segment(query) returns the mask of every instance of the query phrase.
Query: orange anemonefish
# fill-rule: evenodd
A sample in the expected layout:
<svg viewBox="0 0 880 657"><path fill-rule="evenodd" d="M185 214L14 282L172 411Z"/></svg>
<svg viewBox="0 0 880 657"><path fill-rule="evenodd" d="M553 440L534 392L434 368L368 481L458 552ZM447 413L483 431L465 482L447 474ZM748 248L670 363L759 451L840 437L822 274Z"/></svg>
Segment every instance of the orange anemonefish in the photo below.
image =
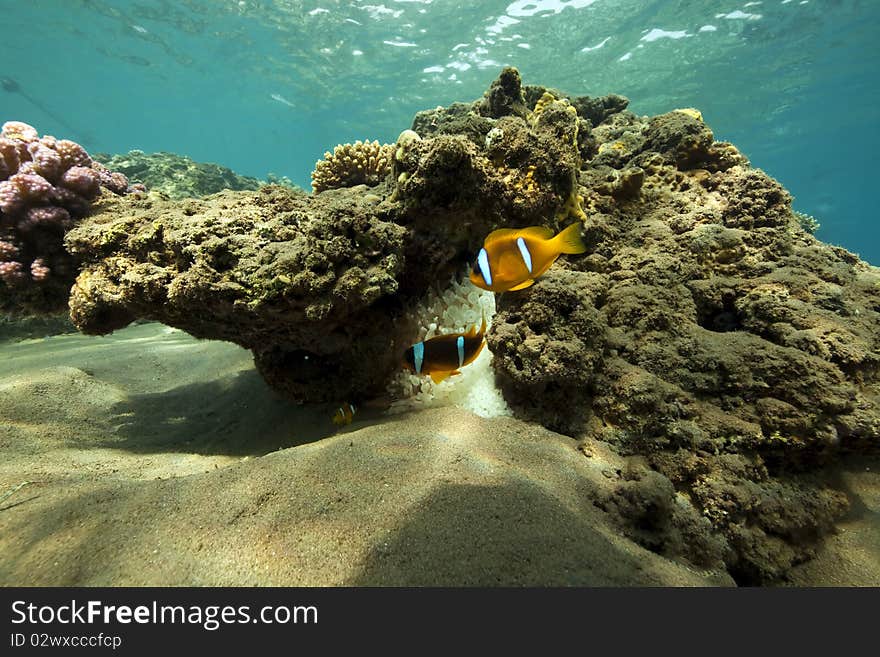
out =
<svg viewBox="0 0 880 657"><path fill-rule="evenodd" d="M517 229L498 229L488 235L473 264L470 279L474 285L489 291L500 292L524 289L532 285L537 278L546 272L561 253L571 254L582 253L587 250L580 236L581 222L569 226L553 237L552 229L539 226Z"/></svg>
<svg viewBox="0 0 880 657"><path fill-rule="evenodd" d="M475 360L483 348L486 323L484 315L479 332L475 326L465 333L450 334L437 336L416 344L407 349L404 356L404 366L416 374L429 374L434 383L439 383L451 376L460 374L459 369Z"/></svg>
<svg viewBox="0 0 880 657"><path fill-rule="evenodd" d="M332 419L333 423L338 426L344 426L350 424L356 411L356 408L353 404L347 403L337 409Z"/></svg>

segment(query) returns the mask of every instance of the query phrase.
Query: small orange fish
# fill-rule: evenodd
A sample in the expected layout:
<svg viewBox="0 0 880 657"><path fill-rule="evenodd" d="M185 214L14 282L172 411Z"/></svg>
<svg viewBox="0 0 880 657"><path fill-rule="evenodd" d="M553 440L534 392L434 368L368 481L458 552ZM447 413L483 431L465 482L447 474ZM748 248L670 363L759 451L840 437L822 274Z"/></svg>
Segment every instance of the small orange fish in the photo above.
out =
<svg viewBox="0 0 880 657"><path fill-rule="evenodd" d="M531 286L537 278L546 272L561 253L571 254L582 253L587 250L580 235L581 223L577 221L554 236L551 229L539 226L517 229L500 229L488 234L472 268L470 279L473 284L483 289L495 292L519 290Z"/></svg>
<svg viewBox="0 0 880 657"><path fill-rule="evenodd" d="M439 383L451 376L460 374L460 368L474 361L483 348L486 325L484 316L479 332L475 326L465 333L450 334L437 336L416 344L407 349L404 356L404 366L417 374L429 374L434 383Z"/></svg>
<svg viewBox="0 0 880 657"><path fill-rule="evenodd" d="M333 423L338 426L345 426L349 424L353 421L353 417L357 409L353 404L347 403L339 407L336 411L332 419Z"/></svg>

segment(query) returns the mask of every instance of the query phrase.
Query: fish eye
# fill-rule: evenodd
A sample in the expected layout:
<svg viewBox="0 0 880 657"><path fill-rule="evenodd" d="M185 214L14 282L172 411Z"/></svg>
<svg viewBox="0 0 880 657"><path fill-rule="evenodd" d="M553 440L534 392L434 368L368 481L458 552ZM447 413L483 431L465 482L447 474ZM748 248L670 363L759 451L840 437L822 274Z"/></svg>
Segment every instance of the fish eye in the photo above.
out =
<svg viewBox="0 0 880 657"><path fill-rule="evenodd" d="M472 273L482 278L482 275L478 257L475 257L471 263L470 266Z"/></svg>

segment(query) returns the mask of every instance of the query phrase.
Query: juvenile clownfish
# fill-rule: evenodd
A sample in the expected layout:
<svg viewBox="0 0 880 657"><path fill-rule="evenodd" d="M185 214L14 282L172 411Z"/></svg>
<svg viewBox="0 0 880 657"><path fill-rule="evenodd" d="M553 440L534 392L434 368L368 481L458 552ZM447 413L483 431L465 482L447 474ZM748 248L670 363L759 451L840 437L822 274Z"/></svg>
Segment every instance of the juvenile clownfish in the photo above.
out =
<svg viewBox="0 0 880 657"><path fill-rule="evenodd" d="M441 382L450 376L460 374L460 368L475 360L483 348L486 323L484 315L479 332L475 325L468 332L443 335L437 336L416 344L407 349L404 356L404 366L416 374L429 374L435 384Z"/></svg>
<svg viewBox="0 0 880 657"><path fill-rule="evenodd" d="M519 290L531 286L538 277L545 273L561 253L571 254L584 253L586 249L580 234L581 222L576 222L554 236L551 229L539 226L517 229L498 229L488 235L473 264L470 279L473 284L483 289L495 292Z"/></svg>
<svg viewBox="0 0 880 657"><path fill-rule="evenodd" d="M337 409L332 419L333 423L338 426L345 426L351 423L354 415L357 409L353 404L347 403Z"/></svg>

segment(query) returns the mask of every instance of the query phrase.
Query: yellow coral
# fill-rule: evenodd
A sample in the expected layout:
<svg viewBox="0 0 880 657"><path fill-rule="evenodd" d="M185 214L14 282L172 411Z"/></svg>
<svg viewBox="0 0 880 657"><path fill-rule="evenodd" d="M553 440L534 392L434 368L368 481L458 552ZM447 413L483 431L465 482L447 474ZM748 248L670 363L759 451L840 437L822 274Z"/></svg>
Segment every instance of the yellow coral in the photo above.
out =
<svg viewBox="0 0 880 657"><path fill-rule="evenodd" d="M534 109L530 114L528 118L529 122L532 126L536 126L539 122L542 116L551 105L558 104L564 107L565 111L572 115L574 119L574 128L572 136L572 145L577 147L578 132L577 111L575 107L566 98L558 99L546 91L536 103Z"/></svg>
<svg viewBox="0 0 880 657"><path fill-rule="evenodd" d="M317 162L315 169L311 174L313 191L319 193L326 190L365 184L372 186L378 184L389 172L394 146L389 144L380 145L378 141L364 142L359 141L352 144L348 143L336 146L333 153L326 152L323 160Z"/></svg>
<svg viewBox="0 0 880 657"><path fill-rule="evenodd" d="M395 159L399 161L403 159L407 151L414 142L421 141L420 136L415 131L407 129L401 132L396 143Z"/></svg>
<svg viewBox="0 0 880 657"><path fill-rule="evenodd" d="M702 122L703 118L701 112L694 108L680 108L673 111L682 113Z"/></svg>
<svg viewBox="0 0 880 657"><path fill-rule="evenodd" d="M548 92L544 92L535 105L529 118L531 123L534 125L537 121L539 117L551 104L557 100L555 96Z"/></svg>
<svg viewBox="0 0 880 657"><path fill-rule="evenodd" d="M587 216L582 207L582 198L577 192L577 183L575 182L570 193L560 211L557 215L557 218L562 219L572 216L578 220L585 221Z"/></svg>
<svg viewBox="0 0 880 657"><path fill-rule="evenodd" d="M523 174L522 170L500 166L499 171L505 184L515 189L519 195L530 197L534 197L541 191L538 182L534 179L535 166L528 166Z"/></svg>
<svg viewBox="0 0 880 657"><path fill-rule="evenodd" d="M626 146L623 142L618 140L613 142L607 142L600 144L598 151L601 154L612 150L622 152L626 150Z"/></svg>

